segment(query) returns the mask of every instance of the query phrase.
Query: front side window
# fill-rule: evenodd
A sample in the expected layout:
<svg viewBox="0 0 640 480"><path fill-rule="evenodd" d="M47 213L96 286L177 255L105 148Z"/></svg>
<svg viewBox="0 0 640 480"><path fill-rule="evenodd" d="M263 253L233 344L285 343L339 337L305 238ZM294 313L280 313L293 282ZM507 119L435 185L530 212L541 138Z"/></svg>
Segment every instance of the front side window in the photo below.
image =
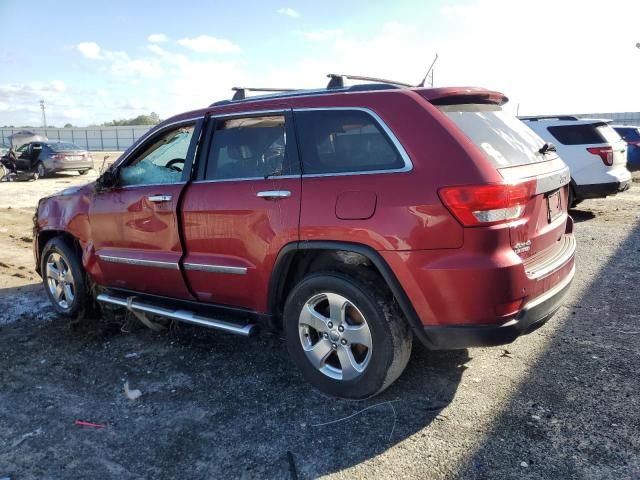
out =
<svg viewBox="0 0 640 480"><path fill-rule="evenodd" d="M388 137L374 119L367 113L355 110L309 110L295 113L297 130L302 158L304 174L324 174L387 170L404 168L404 161Z"/></svg>
<svg viewBox="0 0 640 480"><path fill-rule="evenodd" d="M286 171L287 139L284 115L250 117L217 121L217 123L207 161L206 180L226 180L276 176L291 173Z"/></svg>
<svg viewBox="0 0 640 480"><path fill-rule="evenodd" d="M120 169L119 178L119 184L123 186L152 184L175 183L182 181L182 173L194 130L196 124L191 124L178 127L162 132L150 140L139 155L135 156L132 162Z"/></svg>

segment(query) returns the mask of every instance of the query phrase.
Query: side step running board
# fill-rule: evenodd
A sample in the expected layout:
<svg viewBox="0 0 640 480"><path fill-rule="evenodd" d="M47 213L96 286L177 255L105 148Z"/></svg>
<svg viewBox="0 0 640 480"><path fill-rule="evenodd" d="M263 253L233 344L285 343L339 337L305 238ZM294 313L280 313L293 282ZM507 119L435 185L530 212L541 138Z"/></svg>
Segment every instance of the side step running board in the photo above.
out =
<svg viewBox="0 0 640 480"><path fill-rule="evenodd" d="M157 306L134 299L131 303L130 308L139 311L169 318L179 321L196 325L215 329L243 336L252 336L257 333L258 325L252 324L240 325L199 315L191 311L183 310L175 310L168 308ZM127 298L104 293L100 293L96 298L97 301L120 306L127 308L128 306Z"/></svg>

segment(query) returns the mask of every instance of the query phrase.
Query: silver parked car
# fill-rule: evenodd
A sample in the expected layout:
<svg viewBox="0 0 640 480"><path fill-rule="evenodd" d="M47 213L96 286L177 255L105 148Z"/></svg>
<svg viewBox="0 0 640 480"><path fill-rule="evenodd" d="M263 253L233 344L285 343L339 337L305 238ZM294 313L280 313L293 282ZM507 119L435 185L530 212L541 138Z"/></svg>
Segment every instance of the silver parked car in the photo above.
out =
<svg viewBox="0 0 640 480"><path fill-rule="evenodd" d="M88 170L94 168L93 158L88 151L72 143L66 142L44 141L33 141L25 144L19 147L16 152L18 156L17 161L18 168L22 170L29 170L34 166L39 178L55 172L66 171L77 171L81 174L86 174Z"/></svg>

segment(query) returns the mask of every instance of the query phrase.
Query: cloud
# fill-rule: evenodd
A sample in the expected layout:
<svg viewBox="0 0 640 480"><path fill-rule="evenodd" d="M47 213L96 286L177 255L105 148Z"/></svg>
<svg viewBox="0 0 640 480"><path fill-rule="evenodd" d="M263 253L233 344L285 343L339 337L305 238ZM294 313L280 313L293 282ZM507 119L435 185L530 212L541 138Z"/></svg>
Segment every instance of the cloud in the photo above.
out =
<svg viewBox="0 0 640 480"><path fill-rule="evenodd" d="M302 15L300 13L292 8L286 7L284 7L277 10L277 13L293 18L298 18Z"/></svg>
<svg viewBox="0 0 640 480"><path fill-rule="evenodd" d="M93 42L82 42L76 45L77 50L86 58L91 59L97 59L101 58L101 48L97 43Z"/></svg>
<svg viewBox="0 0 640 480"><path fill-rule="evenodd" d="M163 43L168 41L168 36L164 34L160 33L156 33L148 36L147 40L152 43Z"/></svg>
<svg viewBox="0 0 640 480"><path fill-rule="evenodd" d="M302 32L302 34L307 40L316 42L320 42L330 40L335 38L343 34L343 31L340 29L322 29L320 30L311 31L307 32Z"/></svg>
<svg viewBox="0 0 640 480"><path fill-rule="evenodd" d="M226 39L221 39L206 35L202 35L192 38L185 38L178 41L179 44L189 49L199 53L213 53L224 54L239 53L241 50L239 46Z"/></svg>

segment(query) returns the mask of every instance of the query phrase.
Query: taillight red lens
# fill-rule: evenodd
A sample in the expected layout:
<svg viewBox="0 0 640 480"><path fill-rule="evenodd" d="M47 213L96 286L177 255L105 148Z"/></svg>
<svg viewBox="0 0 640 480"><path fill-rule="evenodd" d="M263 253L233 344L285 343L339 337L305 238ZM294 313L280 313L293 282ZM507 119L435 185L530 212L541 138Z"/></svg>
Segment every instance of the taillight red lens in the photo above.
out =
<svg viewBox="0 0 640 480"><path fill-rule="evenodd" d="M609 166L613 165L613 160L614 156L612 147L606 146L608 147L591 147L587 148L587 151L592 154L600 156L600 157L605 165Z"/></svg>
<svg viewBox="0 0 640 480"><path fill-rule="evenodd" d="M65 159L65 155L63 154L54 154L52 157L53 159L58 160L63 160Z"/></svg>
<svg viewBox="0 0 640 480"><path fill-rule="evenodd" d="M459 221L465 226L484 226L508 222L521 217L530 198L534 195L537 185L536 179L513 184L497 184L445 187L439 190L439 195L444 204Z"/></svg>

